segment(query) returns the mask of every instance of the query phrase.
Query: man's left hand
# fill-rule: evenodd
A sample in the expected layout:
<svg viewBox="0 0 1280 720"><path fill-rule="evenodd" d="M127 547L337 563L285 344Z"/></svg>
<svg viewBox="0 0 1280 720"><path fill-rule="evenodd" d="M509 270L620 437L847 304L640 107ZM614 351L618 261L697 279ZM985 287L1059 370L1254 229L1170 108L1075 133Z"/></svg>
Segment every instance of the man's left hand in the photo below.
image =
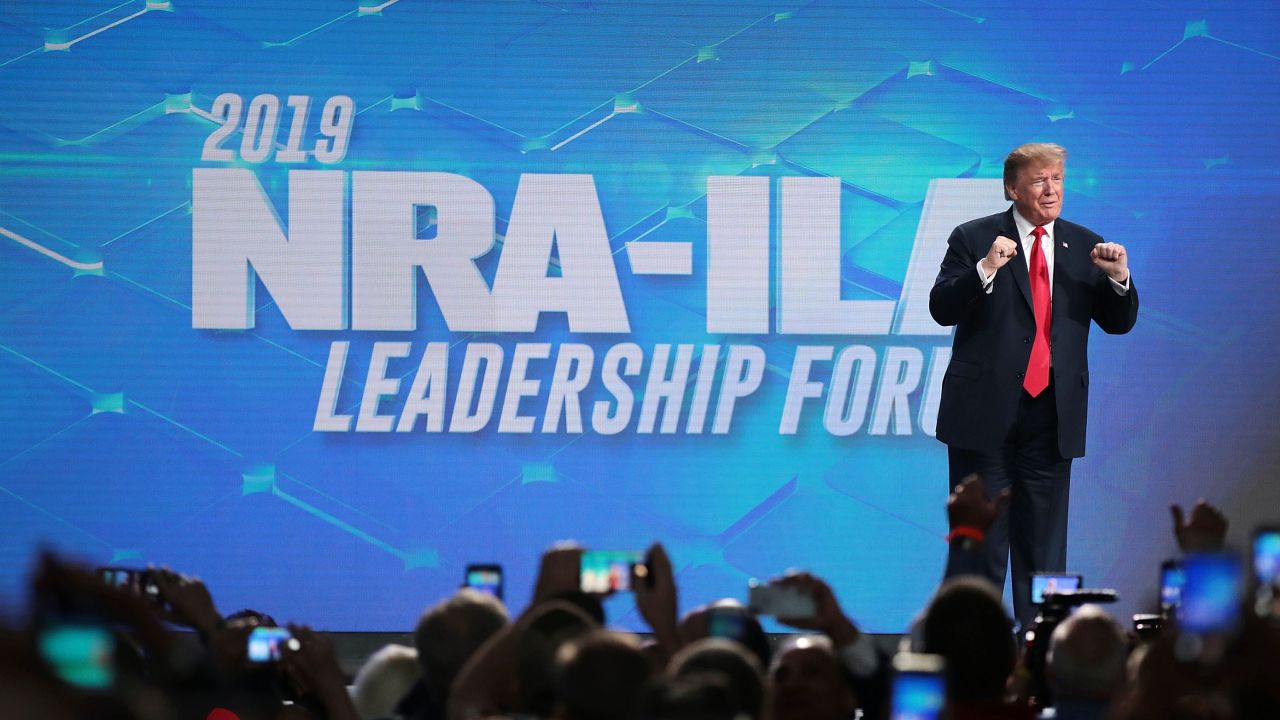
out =
<svg viewBox="0 0 1280 720"><path fill-rule="evenodd" d="M1129 274L1127 263L1127 253L1124 247L1118 243L1104 242L1094 246L1091 252L1091 257L1095 265L1105 272L1111 279L1118 283L1124 283L1128 280Z"/></svg>

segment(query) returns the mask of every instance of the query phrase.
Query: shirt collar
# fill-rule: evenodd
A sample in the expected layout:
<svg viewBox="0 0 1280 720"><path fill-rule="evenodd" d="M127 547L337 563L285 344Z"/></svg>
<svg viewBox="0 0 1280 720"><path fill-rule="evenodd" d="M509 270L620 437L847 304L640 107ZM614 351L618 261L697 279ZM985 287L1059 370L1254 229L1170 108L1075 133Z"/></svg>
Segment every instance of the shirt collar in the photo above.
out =
<svg viewBox="0 0 1280 720"><path fill-rule="evenodd" d="M1019 233L1019 238L1020 242L1028 242L1035 225L1023 217L1018 211L1016 205L1012 209L1015 225ZM1055 220L1048 223L1043 226L1052 246L1054 238L1054 232Z"/></svg>

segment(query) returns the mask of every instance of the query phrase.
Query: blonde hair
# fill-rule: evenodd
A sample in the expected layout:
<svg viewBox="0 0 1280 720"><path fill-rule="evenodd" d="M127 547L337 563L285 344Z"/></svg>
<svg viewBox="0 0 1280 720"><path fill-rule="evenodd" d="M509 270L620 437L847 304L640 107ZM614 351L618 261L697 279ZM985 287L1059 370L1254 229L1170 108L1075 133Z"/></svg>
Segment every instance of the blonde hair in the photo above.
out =
<svg viewBox="0 0 1280 720"><path fill-rule="evenodd" d="M1007 188L1011 185L1016 184L1018 174L1022 168L1037 165L1057 164L1065 163L1067 152L1062 146L1052 143L1030 143L1019 146L1009 153L1004 162L1003 178L1004 196L1006 200L1012 200Z"/></svg>

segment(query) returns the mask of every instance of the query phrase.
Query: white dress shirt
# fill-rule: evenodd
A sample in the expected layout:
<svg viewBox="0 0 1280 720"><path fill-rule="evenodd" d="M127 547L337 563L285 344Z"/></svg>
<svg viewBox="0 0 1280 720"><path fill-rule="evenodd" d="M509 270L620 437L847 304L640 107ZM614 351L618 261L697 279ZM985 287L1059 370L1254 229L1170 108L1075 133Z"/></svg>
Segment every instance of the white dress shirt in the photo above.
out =
<svg viewBox="0 0 1280 720"><path fill-rule="evenodd" d="M1021 255L1029 273L1032 248L1035 241L1034 229L1036 226L1022 216L1014 206L1013 216L1019 236ZM1046 234L1041 238L1041 249L1044 254L1051 293L1053 286L1055 251L1054 234L1055 220L1043 225ZM976 268L985 293L990 294L998 269L987 276L980 260ZM1113 289L1120 295L1125 295L1129 290L1131 277L1127 277L1124 283L1119 283L1107 276Z"/></svg>

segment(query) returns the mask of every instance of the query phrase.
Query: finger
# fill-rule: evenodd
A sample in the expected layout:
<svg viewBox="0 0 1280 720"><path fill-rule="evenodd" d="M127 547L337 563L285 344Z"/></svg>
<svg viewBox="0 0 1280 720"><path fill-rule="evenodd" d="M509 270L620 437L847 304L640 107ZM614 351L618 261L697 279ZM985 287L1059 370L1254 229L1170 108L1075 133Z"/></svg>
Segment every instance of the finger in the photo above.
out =
<svg viewBox="0 0 1280 720"><path fill-rule="evenodd" d="M1175 532L1180 530L1185 527L1184 516L1182 508L1177 503L1170 505L1170 509L1173 519Z"/></svg>
<svg viewBox="0 0 1280 720"><path fill-rule="evenodd" d="M661 543L654 543L650 548L648 552L649 560L652 569L663 572L668 575L671 575L672 566L668 555Z"/></svg>
<svg viewBox="0 0 1280 720"><path fill-rule="evenodd" d="M804 577L801 572L793 571L772 580L768 584L781 587L799 587L804 585Z"/></svg>

